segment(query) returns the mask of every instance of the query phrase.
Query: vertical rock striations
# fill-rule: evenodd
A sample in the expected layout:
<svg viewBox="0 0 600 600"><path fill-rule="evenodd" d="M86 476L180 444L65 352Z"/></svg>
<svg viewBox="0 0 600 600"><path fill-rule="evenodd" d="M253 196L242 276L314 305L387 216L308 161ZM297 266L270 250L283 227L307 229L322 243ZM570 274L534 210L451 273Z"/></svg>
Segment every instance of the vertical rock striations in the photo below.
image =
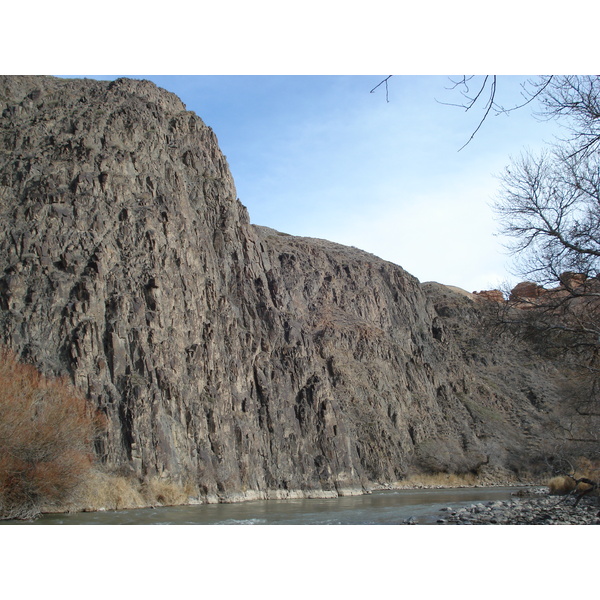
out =
<svg viewBox="0 0 600 600"><path fill-rule="evenodd" d="M108 467L129 466L139 477L158 474L178 480L194 480L206 496L234 499L254 494L284 497L298 489L314 494L334 494L400 478L412 470L462 472L525 468L541 450L558 391L551 366L534 363L526 368L518 359L519 349L494 348L482 341L477 305L463 295L437 284L423 286L400 267L358 250L319 240L293 237L250 224L246 210L237 199L233 180L213 132L173 95L145 81L62 80L46 77L1 77L0 82L0 339L48 374L67 374L108 417L109 429L96 450Z"/></svg>

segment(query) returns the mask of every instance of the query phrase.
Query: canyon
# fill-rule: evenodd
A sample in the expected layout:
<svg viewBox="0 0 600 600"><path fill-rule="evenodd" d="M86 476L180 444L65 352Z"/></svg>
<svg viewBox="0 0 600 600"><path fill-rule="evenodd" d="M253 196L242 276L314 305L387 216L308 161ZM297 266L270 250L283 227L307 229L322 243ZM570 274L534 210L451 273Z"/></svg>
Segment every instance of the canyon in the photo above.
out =
<svg viewBox="0 0 600 600"><path fill-rule="evenodd" d="M565 392L572 383L560 364L540 355L519 338L495 333L487 320L486 304L503 300L496 294L489 298L438 283L422 283L399 266L357 249L323 240L293 236L254 224L237 196L233 177L213 131L174 95L144 80L99 81L26 76L1 76L0 87L0 341L49 376L67 376L105 416L107 427L94 446L98 462L108 471L142 479L153 477L196 486L199 502L354 494L419 473L477 474L481 483L524 479L543 471L563 434Z"/></svg>

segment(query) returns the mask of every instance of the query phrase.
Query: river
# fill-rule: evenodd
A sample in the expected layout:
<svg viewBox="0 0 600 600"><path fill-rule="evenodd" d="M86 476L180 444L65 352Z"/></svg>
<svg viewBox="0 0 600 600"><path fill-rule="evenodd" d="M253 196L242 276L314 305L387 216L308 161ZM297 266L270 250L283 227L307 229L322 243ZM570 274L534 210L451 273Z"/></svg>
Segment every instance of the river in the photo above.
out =
<svg viewBox="0 0 600 600"><path fill-rule="evenodd" d="M512 487L490 487L486 488L467 488L376 491L370 494L329 499L263 500L231 504L210 504L84 513L44 515L33 522L3 522L42 525L223 525L386 525L401 524L411 517L419 524L436 524L438 519L443 518L443 508L450 507L454 509L477 502L509 500L513 492L524 488Z"/></svg>

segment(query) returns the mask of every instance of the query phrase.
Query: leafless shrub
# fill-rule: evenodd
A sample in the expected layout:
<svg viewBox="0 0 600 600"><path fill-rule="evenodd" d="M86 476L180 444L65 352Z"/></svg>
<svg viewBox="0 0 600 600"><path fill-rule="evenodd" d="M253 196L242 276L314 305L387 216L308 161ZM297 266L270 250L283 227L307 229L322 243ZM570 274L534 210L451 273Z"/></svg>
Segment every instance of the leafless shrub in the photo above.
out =
<svg viewBox="0 0 600 600"><path fill-rule="evenodd" d="M54 505L66 502L85 478L93 463L92 447L94 439L102 425L102 420L80 393L63 379L43 377L33 366L19 363L13 353L6 349L0 349L0 519L23 519L36 517L45 505Z"/></svg>
<svg viewBox="0 0 600 600"><path fill-rule="evenodd" d="M572 495L576 497L576 504L580 501L582 497L589 495L598 495L600 488L600 462L586 457L580 457L576 461L572 462L566 459L560 461L565 469L565 472L550 479L548 485L550 494L563 495Z"/></svg>
<svg viewBox="0 0 600 600"><path fill-rule="evenodd" d="M575 489L576 485L575 481L571 477L565 476L556 476L549 480L548 483L549 493L555 495L563 495L571 493Z"/></svg>

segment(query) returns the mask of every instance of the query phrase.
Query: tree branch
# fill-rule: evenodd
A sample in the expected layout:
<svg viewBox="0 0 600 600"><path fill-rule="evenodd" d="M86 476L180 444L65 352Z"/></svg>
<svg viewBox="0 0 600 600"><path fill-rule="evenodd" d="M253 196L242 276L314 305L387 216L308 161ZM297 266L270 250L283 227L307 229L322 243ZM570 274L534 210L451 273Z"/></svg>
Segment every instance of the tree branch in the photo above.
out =
<svg viewBox="0 0 600 600"><path fill-rule="evenodd" d="M383 80L369 92L373 94L375 90L383 84L385 84L386 94L386 102L388 102L389 104L388 81L393 75L390 75Z"/></svg>

